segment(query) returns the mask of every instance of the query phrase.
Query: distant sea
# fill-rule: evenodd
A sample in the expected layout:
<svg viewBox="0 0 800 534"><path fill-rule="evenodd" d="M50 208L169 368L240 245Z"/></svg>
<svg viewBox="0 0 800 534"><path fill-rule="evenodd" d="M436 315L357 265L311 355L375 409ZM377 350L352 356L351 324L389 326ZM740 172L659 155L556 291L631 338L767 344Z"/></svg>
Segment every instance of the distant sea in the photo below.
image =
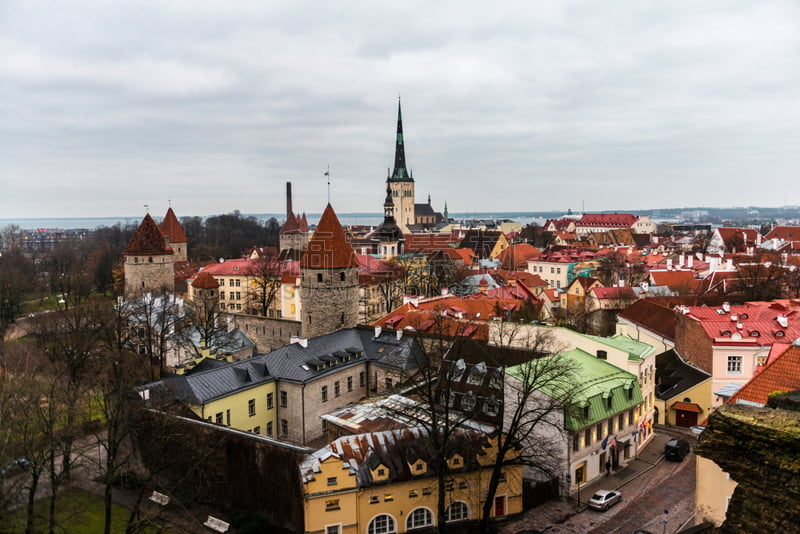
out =
<svg viewBox="0 0 800 534"><path fill-rule="evenodd" d="M45 229L93 229L103 226L108 226L134 224L141 222L142 216L128 217L121 216L117 217L75 218L22 218L18 219L0 218L0 229L12 224L16 224L21 228L26 230ZM517 212L509 213L476 213L449 213L450 218L457 221L478 219L489 220L502 220L507 219L526 224L535 221L541 224L545 217L554 217L560 214L550 214ZM377 225L383 221L383 215L379 213L342 213L337 215L343 225ZM282 223L285 218L285 214L241 214L245 216L253 216L260 220L265 221L273 217ZM316 224L322 214L307 214L309 224ZM160 216L155 218L160 221Z"/></svg>

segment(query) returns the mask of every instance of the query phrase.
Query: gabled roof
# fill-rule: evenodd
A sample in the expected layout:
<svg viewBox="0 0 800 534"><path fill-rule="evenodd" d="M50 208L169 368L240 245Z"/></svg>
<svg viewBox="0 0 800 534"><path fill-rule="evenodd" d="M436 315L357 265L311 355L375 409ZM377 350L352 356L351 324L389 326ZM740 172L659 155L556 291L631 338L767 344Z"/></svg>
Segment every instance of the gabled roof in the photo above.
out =
<svg viewBox="0 0 800 534"><path fill-rule="evenodd" d="M684 362L673 349L656 355L656 388L655 395L658 399L666 401L681 395L686 391L711 378L709 374Z"/></svg>
<svg viewBox="0 0 800 534"><path fill-rule="evenodd" d="M124 255L158 255L173 254L172 249L167 246L164 236L148 212L144 218L125 250Z"/></svg>
<svg viewBox="0 0 800 534"><path fill-rule="evenodd" d="M573 398L579 408L589 407L588 417L583 417L582 409L565 414L565 430L573 432L605 420L614 415L632 408L643 402L636 376L590 354L580 349L574 349L555 356L547 356L568 358L574 363L572 384L574 384ZM550 382L541 388L542 392L553 397L563 397L564 391L549 391ZM507 369L507 374L517 377L523 368L518 366ZM611 409L607 408L606 399L611 395Z"/></svg>
<svg viewBox="0 0 800 534"><path fill-rule="evenodd" d="M632 301L636 299L637 297L632 287L594 287L590 290L598 300L627 300Z"/></svg>
<svg viewBox="0 0 800 534"><path fill-rule="evenodd" d="M279 231L280 234L292 234L301 232L300 224L297 219L294 213L290 211L287 215L287 219L281 227Z"/></svg>
<svg viewBox="0 0 800 534"><path fill-rule="evenodd" d="M745 344L765 346L797 339L800 335L800 315L795 311L786 312L785 308L779 304L774 303L769 306L756 304L734 305L718 307L696 306L681 308L682 313L699 322L708 337L716 344L728 345Z"/></svg>
<svg viewBox="0 0 800 534"><path fill-rule="evenodd" d="M339 269L359 266L354 250L348 242L343 229L331 205L329 203L325 209L313 235L308 244L307 249L301 260L301 268L320 269Z"/></svg>
<svg viewBox="0 0 800 534"><path fill-rule="evenodd" d="M658 286L664 286L668 287L673 291L684 293L687 292L696 292L700 286L700 281L695 278L693 270L651 270L649 274L654 284Z"/></svg>
<svg viewBox="0 0 800 534"><path fill-rule="evenodd" d="M660 335L671 341L675 339L675 333L676 317L674 311L651 300L647 299L642 299L636 301L627 308L618 313L618 317L629 323L636 325L640 325L650 331Z"/></svg>
<svg viewBox="0 0 800 534"><path fill-rule="evenodd" d="M764 238L765 240L778 239L785 241L800 241L800 226L775 226Z"/></svg>
<svg viewBox="0 0 800 534"><path fill-rule="evenodd" d="M460 244L459 248L464 248L472 250L478 257L485 258L490 257L491 253L495 246L502 236L502 232L498 231L486 231L478 229L471 229L465 235Z"/></svg>
<svg viewBox="0 0 800 534"><path fill-rule="evenodd" d="M763 406L767 404L768 397L771 393L794 391L800 389L800 346L792 345L791 347L764 368L730 398L726 403L747 404Z"/></svg>
<svg viewBox="0 0 800 534"><path fill-rule="evenodd" d="M164 219L159 226L159 228L164 236L169 239L169 243L186 243L188 240L180 223L171 207L170 206Z"/></svg>
<svg viewBox="0 0 800 534"><path fill-rule="evenodd" d="M520 267L525 267L529 258L541 256L541 251L535 247L526 243L511 245L499 253L497 257L504 267L512 269Z"/></svg>
<svg viewBox="0 0 800 534"><path fill-rule="evenodd" d="M422 234L405 234L405 251L412 252L429 253L434 251L453 248L451 246L451 237L447 234L443 234L426 233Z"/></svg>
<svg viewBox="0 0 800 534"><path fill-rule="evenodd" d="M717 232L724 241L738 235L741 236L745 245L752 245L760 243L760 235L758 231L751 229L727 227L718 227Z"/></svg>

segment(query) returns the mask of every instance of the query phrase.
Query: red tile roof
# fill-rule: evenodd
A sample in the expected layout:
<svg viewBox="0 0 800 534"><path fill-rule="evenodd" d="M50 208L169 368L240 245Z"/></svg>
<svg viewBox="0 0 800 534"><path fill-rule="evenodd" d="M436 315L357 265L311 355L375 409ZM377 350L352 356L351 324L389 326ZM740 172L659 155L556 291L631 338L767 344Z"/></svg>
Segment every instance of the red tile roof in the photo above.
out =
<svg viewBox="0 0 800 534"><path fill-rule="evenodd" d="M129 255L158 255L173 254L173 251L166 244L164 236L150 215L147 213L142 222L123 253Z"/></svg>
<svg viewBox="0 0 800 534"><path fill-rule="evenodd" d="M769 394L779 391L792 391L800 389L800 347L793 345L787 350L764 368L728 400L728 404L744 401L766 405Z"/></svg>
<svg viewBox="0 0 800 534"><path fill-rule="evenodd" d="M693 403L681 402L674 402L669 408L676 410L692 412L702 414L703 412L702 408L697 404Z"/></svg>
<svg viewBox="0 0 800 534"><path fill-rule="evenodd" d="M720 227L716 229L723 241L727 240L737 235L741 236L745 245L753 245L760 242L760 236L758 231L750 229L726 227Z"/></svg>
<svg viewBox="0 0 800 534"><path fill-rule="evenodd" d="M679 270L675 271L659 270L650 270L650 276L654 284L658 286L666 286L671 290L681 293L696 292L700 285L700 281L694 278L694 270Z"/></svg>
<svg viewBox="0 0 800 534"><path fill-rule="evenodd" d="M603 300L608 300L612 299L615 300L620 299L633 300L637 298L635 293L631 287L595 287L591 290L598 299Z"/></svg>
<svg viewBox="0 0 800 534"><path fill-rule="evenodd" d="M164 219L159 226L159 228L164 236L169 239L169 243L186 243L188 240L180 223L171 207L168 210Z"/></svg>
<svg viewBox="0 0 800 534"><path fill-rule="evenodd" d="M301 230L300 224L297 219L294 213L288 211L287 219L281 227L279 231L280 234L286 234L299 233Z"/></svg>
<svg viewBox="0 0 800 534"><path fill-rule="evenodd" d="M769 306L747 304L743 305L731 305L727 312L721 307L696 306L685 308L689 316L699 321L707 336L718 343L727 344L747 343L762 346L769 346L777 342L784 342L794 340L800 337L800 314L793 312L785 313L784 308L776 309ZM778 317L784 317L786 326L781 325L783 320Z"/></svg>
<svg viewBox="0 0 800 534"><path fill-rule="evenodd" d="M628 228L632 226L639 218L631 214L605 213L600 214L585 214L575 223L579 227L587 227Z"/></svg>
<svg viewBox="0 0 800 534"><path fill-rule="evenodd" d="M651 331L661 335L665 338L671 340L675 340L675 331L676 319L675 312L669 308L659 304L650 299L642 299L636 301L630 306L618 314L618 317L623 319L627 322L642 326Z"/></svg>
<svg viewBox="0 0 800 534"><path fill-rule="evenodd" d="M355 252L347 240L343 229L331 205L329 203L325 209L314 233L308 244L307 250L301 261L301 268L322 269L338 269L352 267L359 267Z"/></svg>
<svg viewBox="0 0 800 534"><path fill-rule="evenodd" d="M192 287L203 289L209 289L218 288L219 284L211 274L206 271L201 271L196 278L192 283Z"/></svg>
<svg viewBox="0 0 800 534"><path fill-rule="evenodd" d="M446 234L434 234L404 234L405 244L404 248L408 252L429 253L439 250L444 250L451 249L451 236Z"/></svg>
<svg viewBox="0 0 800 534"><path fill-rule="evenodd" d="M786 241L800 241L800 226L775 226L764 238L765 240L774 239L780 239Z"/></svg>

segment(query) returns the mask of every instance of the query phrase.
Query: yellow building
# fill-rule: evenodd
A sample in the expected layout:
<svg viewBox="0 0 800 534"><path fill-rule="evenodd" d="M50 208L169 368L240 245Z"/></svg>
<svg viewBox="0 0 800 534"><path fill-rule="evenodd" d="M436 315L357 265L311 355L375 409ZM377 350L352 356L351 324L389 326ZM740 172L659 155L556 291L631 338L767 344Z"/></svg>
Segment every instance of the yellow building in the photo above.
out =
<svg viewBox="0 0 800 534"><path fill-rule="evenodd" d="M308 456L301 466L305 494L304 510L305 532L331 534L394 534L434 527L437 523L437 506L439 491L436 474L429 464L431 459L425 430L418 428L345 436ZM454 452L448 459L445 520L449 523L479 520L489 486L494 443L483 431L465 430L457 434ZM522 466L507 466L504 471L492 508L493 518L522 513Z"/></svg>

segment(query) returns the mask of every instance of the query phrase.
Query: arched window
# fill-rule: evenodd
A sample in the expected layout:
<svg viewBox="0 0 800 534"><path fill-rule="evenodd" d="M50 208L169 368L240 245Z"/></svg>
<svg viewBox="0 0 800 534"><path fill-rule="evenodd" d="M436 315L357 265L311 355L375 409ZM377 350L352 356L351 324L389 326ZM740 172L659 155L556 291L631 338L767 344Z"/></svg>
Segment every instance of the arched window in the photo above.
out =
<svg viewBox="0 0 800 534"><path fill-rule="evenodd" d="M426 527L433 525L433 514L428 508L417 508L408 515L407 522L407 530Z"/></svg>
<svg viewBox="0 0 800 534"><path fill-rule="evenodd" d="M375 517L369 524L367 534L393 534L397 533L395 519L389 515L383 514Z"/></svg>
<svg viewBox="0 0 800 534"><path fill-rule="evenodd" d="M466 503L459 501L451 503L448 507L445 513L445 518L447 522L459 521L469 519L469 509Z"/></svg>

